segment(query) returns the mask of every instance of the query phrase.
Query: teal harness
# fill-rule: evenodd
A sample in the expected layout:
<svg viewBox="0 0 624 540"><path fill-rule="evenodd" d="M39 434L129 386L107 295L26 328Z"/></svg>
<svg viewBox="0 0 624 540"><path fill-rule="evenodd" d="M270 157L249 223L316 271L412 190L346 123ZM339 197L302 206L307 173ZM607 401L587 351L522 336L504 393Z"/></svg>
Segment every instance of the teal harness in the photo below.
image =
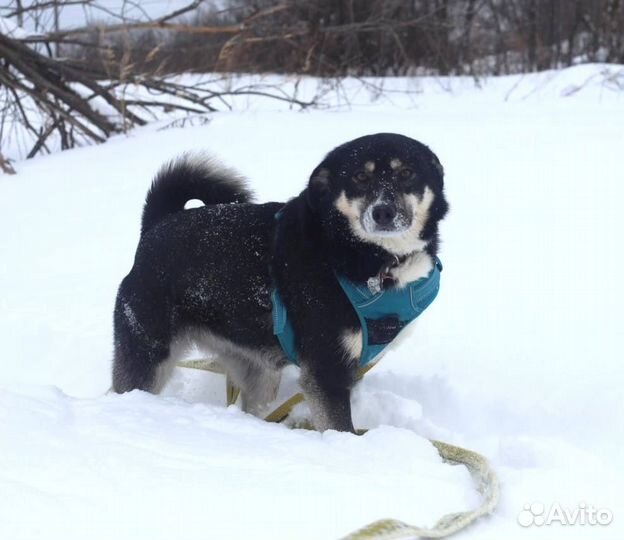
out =
<svg viewBox="0 0 624 540"><path fill-rule="evenodd" d="M415 319L433 302L439 290L442 265L437 257L434 266L427 276L414 281L399 289L389 289L376 292L371 292L366 284L355 283L340 275L336 275L338 281L353 307L359 319L362 332L363 347L359 362L361 368L379 356L390 342L395 338L402 329ZM298 364L295 346L295 335L285 307L277 290L272 291L272 314L274 331L285 354L292 363Z"/></svg>

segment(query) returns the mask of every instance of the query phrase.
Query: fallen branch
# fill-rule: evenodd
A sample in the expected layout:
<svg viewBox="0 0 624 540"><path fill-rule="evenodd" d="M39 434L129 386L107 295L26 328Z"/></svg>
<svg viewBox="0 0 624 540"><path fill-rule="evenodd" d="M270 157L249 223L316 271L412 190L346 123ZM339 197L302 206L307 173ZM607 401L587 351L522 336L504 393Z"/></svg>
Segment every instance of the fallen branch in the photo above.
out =
<svg viewBox="0 0 624 540"><path fill-rule="evenodd" d="M1 152L0 153L0 169L6 174L14 175L16 172L15 170L7 159L3 156Z"/></svg>

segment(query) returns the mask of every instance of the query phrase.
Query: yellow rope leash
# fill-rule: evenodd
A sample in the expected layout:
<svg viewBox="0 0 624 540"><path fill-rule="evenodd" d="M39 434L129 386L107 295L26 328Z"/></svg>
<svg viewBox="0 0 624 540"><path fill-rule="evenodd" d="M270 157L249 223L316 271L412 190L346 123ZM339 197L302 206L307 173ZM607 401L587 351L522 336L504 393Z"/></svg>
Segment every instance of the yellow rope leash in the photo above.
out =
<svg viewBox="0 0 624 540"><path fill-rule="evenodd" d="M451 535L465 528L481 517L492 513L497 505L499 498L499 483L496 475L489 465L487 459L473 451L436 440L430 440L444 460L452 464L458 464L465 465L471 474L482 496L482 502L477 508L468 511L447 514L441 517L432 528L428 528L411 525L395 519L385 519L376 521L348 535L340 540L398 540L418 538L443 538Z"/></svg>
<svg viewBox="0 0 624 540"><path fill-rule="evenodd" d="M478 490L482 496L482 503L476 508L468 511L447 514L441 517L432 528L414 526L395 519L384 519L373 522L346 536L340 540L406 540L416 538L445 538L465 528L476 520L493 512L499 500L499 480L485 457L473 451L436 440L430 440L442 458L450 464L463 465L469 470ZM298 393L287 400L266 416L265 420L278 423L284 421L295 406L304 400L303 393ZM213 362L201 360L179 362L178 366L208 371L223 374L224 370ZM228 405L235 403L240 392L226 374L226 392ZM374 364L370 364L360 370L358 379L362 377ZM363 434L367 430L357 430L358 434Z"/></svg>

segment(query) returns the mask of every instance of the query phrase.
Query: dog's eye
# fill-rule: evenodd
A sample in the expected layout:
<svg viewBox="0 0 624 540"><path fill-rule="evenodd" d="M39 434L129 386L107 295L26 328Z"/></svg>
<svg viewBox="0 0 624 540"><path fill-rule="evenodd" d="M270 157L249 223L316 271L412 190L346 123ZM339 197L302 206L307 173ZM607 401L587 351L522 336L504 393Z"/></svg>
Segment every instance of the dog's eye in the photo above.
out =
<svg viewBox="0 0 624 540"><path fill-rule="evenodd" d="M356 180L359 182L364 182L368 180L368 175L363 171L358 171L354 176L355 180Z"/></svg>
<svg viewBox="0 0 624 540"><path fill-rule="evenodd" d="M410 178L413 174L412 170L407 168L405 168L401 170L399 174L401 178L406 179Z"/></svg>

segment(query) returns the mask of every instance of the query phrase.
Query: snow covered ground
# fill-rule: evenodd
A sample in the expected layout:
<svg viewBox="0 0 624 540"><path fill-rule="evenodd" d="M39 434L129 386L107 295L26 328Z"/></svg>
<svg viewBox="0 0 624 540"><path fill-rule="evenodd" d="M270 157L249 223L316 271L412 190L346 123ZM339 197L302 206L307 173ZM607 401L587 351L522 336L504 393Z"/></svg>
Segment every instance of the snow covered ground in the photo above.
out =
<svg viewBox="0 0 624 540"><path fill-rule="evenodd" d="M624 533L624 435L622 281L624 94L605 79L602 66L581 66L562 72L487 80L478 88L469 79L393 81L394 87L415 85L419 92L374 101L353 99L351 108L297 113L269 105L213 115L207 125L176 129L154 124L106 143L17 163L18 176L0 176L0 364L0 537L17 539L52 538L326 539L337 538L377 518L394 517L419 525L431 525L444 513L467 509L479 500L466 470L444 464L425 438L435 437L486 453L501 478L502 498L496 513L460 535L464 538L621 538ZM212 375L179 369L163 394L110 395L111 314L117 284L132 265L143 197L153 175L163 161L189 149L205 148L248 175L261 200L284 200L303 189L308 173L329 149L353 137L381 131L398 131L432 146L444 164L451 212L442 227L442 292L406 341L369 374L354 395L356 426L376 428L363 437L331 432L320 434L271 425L223 405L222 389ZM544 504L543 518L554 505L577 514L576 525L519 526L517 519L525 504ZM610 525L580 524L590 505L611 513Z"/></svg>

